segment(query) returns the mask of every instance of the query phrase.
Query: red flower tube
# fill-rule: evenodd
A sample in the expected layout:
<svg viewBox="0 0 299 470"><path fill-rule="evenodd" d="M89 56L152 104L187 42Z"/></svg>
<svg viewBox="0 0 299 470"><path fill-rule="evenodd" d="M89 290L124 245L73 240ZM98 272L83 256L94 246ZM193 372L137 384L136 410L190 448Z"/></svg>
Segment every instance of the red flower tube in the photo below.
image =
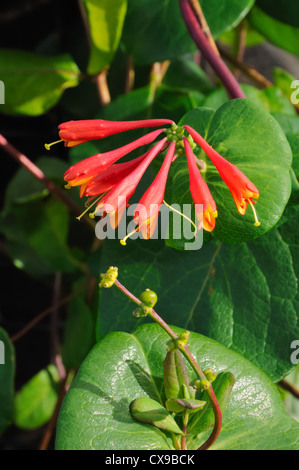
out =
<svg viewBox="0 0 299 470"><path fill-rule="evenodd" d="M119 183L140 164L143 159L147 156L148 152L137 158L130 161L124 163L114 164L109 167L105 171L98 175L86 184L86 188L83 195L93 197L104 193L108 191L117 184Z"/></svg>
<svg viewBox="0 0 299 470"><path fill-rule="evenodd" d="M118 184L111 189L108 193L99 203L96 208L95 213L96 214L103 211L109 214L109 218L112 229L117 227L129 200L135 191L138 184L147 168L152 161L163 149L166 142L166 138L164 138L154 146L140 164L126 177Z"/></svg>
<svg viewBox="0 0 299 470"><path fill-rule="evenodd" d="M251 205L254 213L256 226L260 225L257 219L253 204L257 203L251 199L253 198L257 199L259 196L259 191L251 181L234 165L225 159L210 146L194 129L187 125L182 126L186 129L193 138L202 148L214 164L218 171L222 179L229 188L237 208L240 214L244 215L247 208L247 202Z"/></svg>
<svg viewBox="0 0 299 470"><path fill-rule="evenodd" d="M196 215L198 220L198 229L205 228L203 229L210 232L214 230L216 221L215 220L218 214L215 202L211 194L207 185L204 181L201 175L195 160L195 156L192 150L188 139L184 137L183 139L189 170L190 190L195 206Z"/></svg>
<svg viewBox="0 0 299 470"><path fill-rule="evenodd" d="M150 127L163 126L169 124L173 124L173 120L163 119L153 119L134 121L108 121L100 119L95 119L91 120L86 120L70 121L63 123L58 126L60 139L64 141L66 147L72 147L91 140L100 139L129 130Z"/></svg>
<svg viewBox="0 0 299 470"><path fill-rule="evenodd" d="M159 129L148 134L124 146L109 152L94 155L79 162L68 169L64 175L64 178L67 182L69 186L77 186L86 185L96 176L107 169L110 166L125 155L143 145L146 145L154 141L156 137L164 131L164 129Z"/></svg>
<svg viewBox="0 0 299 470"><path fill-rule="evenodd" d="M157 175L154 180L142 197L135 210L133 216L135 223L139 225L139 229L142 232L143 238L148 239L153 235L157 224L158 216L160 207L163 202L165 190L169 169L173 159L175 151L175 142L172 142L165 157L164 161Z"/></svg>

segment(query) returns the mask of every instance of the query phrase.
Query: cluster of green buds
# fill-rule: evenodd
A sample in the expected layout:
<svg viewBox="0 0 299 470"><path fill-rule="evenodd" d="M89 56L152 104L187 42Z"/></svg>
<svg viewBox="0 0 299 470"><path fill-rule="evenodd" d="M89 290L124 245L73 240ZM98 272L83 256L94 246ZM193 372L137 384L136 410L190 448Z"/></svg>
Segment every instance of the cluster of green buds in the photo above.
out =
<svg viewBox="0 0 299 470"><path fill-rule="evenodd" d="M158 298L157 299L157 294L149 289L146 289L139 297L141 304L134 310L133 315L137 317L143 317L151 313L154 306L157 302Z"/></svg>
<svg viewBox="0 0 299 470"><path fill-rule="evenodd" d="M113 286L118 275L118 268L116 267L111 266L107 271L105 274L101 274L101 280L99 284L100 287L109 288Z"/></svg>
<svg viewBox="0 0 299 470"><path fill-rule="evenodd" d="M188 341L190 333L189 331L184 331L176 338L171 340L167 343L168 345L168 350L169 352L173 351L177 349L184 349Z"/></svg>
<svg viewBox="0 0 299 470"><path fill-rule="evenodd" d="M170 142L176 142L175 149L175 154L179 156L183 155L185 153L185 149L183 141L184 133L184 128L174 123L171 127L165 130L167 139ZM187 138L189 142L192 149L193 150L196 146L196 144L190 134Z"/></svg>
<svg viewBox="0 0 299 470"><path fill-rule="evenodd" d="M215 372L213 372L211 368L207 368L209 369L205 369L203 372L206 378L204 379L196 379L192 382L192 386L198 390L200 391L204 391L209 389L210 388L210 384L216 379L217 375Z"/></svg>

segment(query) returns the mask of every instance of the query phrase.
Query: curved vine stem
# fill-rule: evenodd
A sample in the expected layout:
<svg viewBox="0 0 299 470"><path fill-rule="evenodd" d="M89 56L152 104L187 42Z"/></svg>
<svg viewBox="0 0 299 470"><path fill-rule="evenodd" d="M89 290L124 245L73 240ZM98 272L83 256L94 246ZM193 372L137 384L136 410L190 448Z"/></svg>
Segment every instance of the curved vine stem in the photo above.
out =
<svg viewBox="0 0 299 470"><path fill-rule="evenodd" d="M222 415L220 407L213 389L211 384L207 392L214 414L215 420L213 430L211 434L207 440L197 449L199 450L207 450L216 440L219 435L222 425ZM199 379L205 379L206 377L187 346L179 350L184 356L191 366ZM157 313L154 309L151 309L151 313L147 314L157 323L158 323L171 338L172 339L176 339L178 336L169 326ZM115 285L129 298L138 305L140 305L141 301L119 282L118 279L115 279Z"/></svg>
<svg viewBox="0 0 299 470"><path fill-rule="evenodd" d="M179 0L182 16L190 35L200 51L217 75L223 84L228 94L229 98L246 98L246 96L242 90L238 82L230 70L218 54L217 54L204 33L198 17L191 6L192 0Z"/></svg>

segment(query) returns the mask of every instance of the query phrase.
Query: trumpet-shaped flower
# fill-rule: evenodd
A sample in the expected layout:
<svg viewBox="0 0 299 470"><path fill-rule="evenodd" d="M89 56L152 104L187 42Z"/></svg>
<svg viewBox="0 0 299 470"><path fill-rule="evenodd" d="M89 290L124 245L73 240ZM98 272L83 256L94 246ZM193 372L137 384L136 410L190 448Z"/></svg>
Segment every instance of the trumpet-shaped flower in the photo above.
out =
<svg viewBox="0 0 299 470"><path fill-rule="evenodd" d="M129 200L135 191L138 184L146 170L152 161L162 150L166 142L166 138L164 138L153 147L147 154L147 155L140 164L119 183L112 188L103 198L96 207L95 214L99 213L103 211L109 214L110 223L113 228L117 227Z"/></svg>
<svg viewBox="0 0 299 470"><path fill-rule="evenodd" d="M196 215L198 220L198 229L203 228L207 231L212 232L215 226L215 220L218 214L215 201L214 201L207 185L204 181L201 175L195 160L195 156L192 150L188 139L184 137L183 139L189 170L190 190L195 206Z"/></svg>
<svg viewBox="0 0 299 470"><path fill-rule="evenodd" d="M253 206L256 202L252 198L258 199L259 195L259 191L255 186L238 168L223 157L212 148L192 127L185 125L184 127L191 135L195 142L199 144L211 160L217 169L221 178L229 188L237 208L240 214L244 215L246 211L248 202L251 206L254 214L256 227L260 225L255 210Z"/></svg>
<svg viewBox="0 0 299 470"><path fill-rule="evenodd" d="M95 155L83 160L72 166L65 172L64 177L69 186L83 186L80 193L83 194L89 182L99 174L104 171L121 158L141 146L149 144L155 140L157 136L161 134L164 130L163 129L159 129L148 134L126 145L115 150Z"/></svg>
<svg viewBox="0 0 299 470"><path fill-rule="evenodd" d="M72 147L91 140L100 139L129 130L150 127L156 127L174 123L173 121L166 119L153 119L134 121L110 121L99 119L94 119L92 120L85 120L71 121L63 123L58 126L60 139L64 142L66 147Z"/></svg>
<svg viewBox="0 0 299 470"><path fill-rule="evenodd" d="M137 206L134 212L133 218L144 238L147 239L151 238L154 233L157 223L160 206L162 205L164 197L165 190L169 169L175 154L175 142L172 142L169 147L162 165L157 175L154 180L142 197Z"/></svg>

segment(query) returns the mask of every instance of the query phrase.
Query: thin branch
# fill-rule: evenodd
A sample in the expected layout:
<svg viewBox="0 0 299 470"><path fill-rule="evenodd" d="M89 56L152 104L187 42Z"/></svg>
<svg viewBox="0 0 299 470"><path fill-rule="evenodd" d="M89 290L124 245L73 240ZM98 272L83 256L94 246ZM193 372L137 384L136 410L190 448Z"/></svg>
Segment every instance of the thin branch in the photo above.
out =
<svg viewBox="0 0 299 470"><path fill-rule="evenodd" d="M220 46L218 46L220 52L223 57L236 67L243 73L248 77L252 79L257 85L263 88L265 88L273 86L273 83L270 81L259 72L255 69L247 66L247 65L240 61L235 57L228 53L225 49Z"/></svg>
<svg viewBox="0 0 299 470"><path fill-rule="evenodd" d="M150 95L150 102L153 103L156 93L158 87L162 82L169 66L170 65L170 61L166 60L162 62L157 62L153 63L150 74L150 86L151 90Z"/></svg>
<svg viewBox="0 0 299 470"><path fill-rule="evenodd" d="M58 320L59 308L58 303L61 296L62 280L62 276L61 272L56 272L55 275L53 293L53 305L55 306L52 311L51 320L50 332L51 348L51 361L56 365L59 375L61 381L65 379L66 373L61 356L60 351L60 344L58 330Z"/></svg>
<svg viewBox="0 0 299 470"><path fill-rule="evenodd" d="M198 450L207 450L216 440L221 430L222 424L222 413L218 402L214 392L211 383L207 393L214 413L215 419L213 430L211 434L207 440L202 445ZM205 379L206 377L187 346L179 350L184 356L187 360L195 372L197 376L201 379ZM176 339L178 336L157 313L154 309L151 309L150 317L161 326L172 339ZM118 281L118 279L115 279L115 285L128 297L134 302L138 305L140 305L141 301Z"/></svg>
<svg viewBox="0 0 299 470"><path fill-rule="evenodd" d="M56 427L57 420L60 408L63 400L66 393L66 390L67 374L64 379L61 381L59 390L58 397L53 414L50 420L47 425L39 450L47 450L54 431Z"/></svg>
<svg viewBox="0 0 299 470"><path fill-rule="evenodd" d="M293 385L284 379L279 382L278 383L279 386L290 393L296 398L299 399L299 389L297 388Z"/></svg>
<svg viewBox="0 0 299 470"><path fill-rule="evenodd" d="M125 87L124 91L126 95L128 93L133 89L135 80L135 75L134 64L132 59L131 56L127 55L126 58L126 68L125 83Z"/></svg>
<svg viewBox="0 0 299 470"><path fill-rule="evenodd" d="M210 44L210 45L214 50L217 55L220 55L216 44L205 17L201 6L198 0L189 0L189 2L201 25L203 32L207 38Z"/></svg>
<svg viewBox="0 0 299 470"><path fill-rule="evenodd" d="M103 107L107 106L111 101L111 98L107 80L107 73L108 73L107 69L103 69L95 78L96 82L98 91L98 93L101 105Z"/></svg>
<svg viewBox="0 0 299 470"><path fill-rule="evenodd" d="M189 0L180 0L180 6L183 18L190 35L200 51L211 66L223 84L228 94L229 98L246 98L246 97L238 82L227 66L214 50L211 46L201 27L197 17L194 12L190 4Z"/></svg>
<svg viewBox="0 0 299 470"><path fill-rule="evenodd" d="M13 342L13 343L17 341L26 334L37 324L42 320L48 316L53 310L62 306L66 304L67 303L84 288L85 284L81 286L81 287L77 289L72 293L63 298L56 304L51 306L44 310L34 318L18 332L9 339Z"/></svg>
<svg viewBox="0 0 299 470"><path fill-rule="evenodd" d="M237 28L237 36L236 59L240 62L242 62L244 58L245 50L246 52L246 47L247 29L244 21L241 21ZM238 80L240 75L240 70L239 68L235 68L234 72L233 72L236 79Z"/></svg>
<svg viewBox="0 0 299 470"><path fill-rule="evenodd" d="M0 145L6 153L12 157L21 165L25 168L39 181L53 194L57 196L69 209L73 213L77 216L81 215L82 210L70 199L68 197L62 189L58 187L51 181L47 178L40 168L39 168L27 157L6 140L4 136L0 134ZM88 217L84 217L83 220L88 226L94 230L95 226L91 219Z"/></svg>

